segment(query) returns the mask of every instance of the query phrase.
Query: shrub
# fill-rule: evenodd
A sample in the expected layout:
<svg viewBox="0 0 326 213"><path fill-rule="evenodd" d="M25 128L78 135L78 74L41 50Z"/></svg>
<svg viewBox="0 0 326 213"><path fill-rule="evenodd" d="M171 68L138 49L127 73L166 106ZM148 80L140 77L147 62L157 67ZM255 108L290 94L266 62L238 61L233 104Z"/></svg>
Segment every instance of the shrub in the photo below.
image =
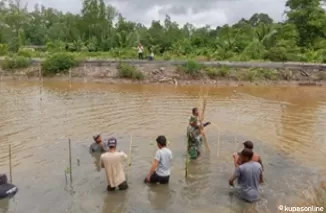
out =
<svg viewBox="0 0 326 213"><path fill-rule="evenodd" d="M10 57L6 57L2 62L1 65L2 69L9 70L15 69L26 68L30 66L32 62L29 58L21 56L14 56Z"/></svg>
<svg viewBox="0 0 326 213"><path fill-rule="evenodd" d="M46 43L46 50L50 52L64 51L66 46L67 45L60 41L53 41L55 42L50 42Z"/></svg>
<svg viewBox="0 0 326 213"><path fill-rule="evenodd" d="M163 54L163 58L166 62L167 61L172 59L171 54L168 53L170 52L164 52Z"/></svg>
<svg viewBox="0 0 326 213"><path fill-rule="evenodd" d="M125 63L122 63L120 62L117 67L118 71L118 77L123 78L131 79L142 80L144 79L144 77L143 73L137 70L136 67Z"/></svg>
<svg viewBox="0 0 326 213"><path fill-rule="evenodd" d="M230 74L230 68L226 66L223 66L219 69L218 74L219 76L224 77L228 77Z"/></svg>
<svg viewBox="0 0 326 213"><path fill-rule="evenodd" d="M8 45L6 44L0 44L0 56L3 56L7 54L8 52Z"/></svg>
<svg viewBox="0 0 326 213"><path fill-rule="evenodd" d="M258 79L269 80L276 80L278 76L278 74L275 70L259 68L252 68L247 71L246 72L244 76L244 80L246 80L253 81Z"/></svg>
<svg viewBox="0 0 326 213"><path fill-rule="evenodd" d="M43 61L41 65L43 74L46 75L53 75L59 73L67 73L68 70L78 65L78 61L76 60L74 56L68 53L55 53L51 55Z"/></svg>
<svg viewBox="0 0 326 213"><path fill-rule="evenodd" d="M256 78L257 80L257 74L256 70L252 69L250 69L246 71L243 77L243 80L251 81L251 82L255 80Z"/></svg>
<svg viewBox="0 0 326 213"><path fill-rule="evenodd" d="M267 80L276 80L278 75L278 72L274 70L270 69L266 69L260 68L258 70L257 68L258 75L264 79Z"/></svg>
<svg viewBox="0 0 326 213"><path fill-rule="evenodd" d="M178 66L178 70L184 72L184 73L193 77L197 77L200 76L202 67L203 67L202 65L193 60L188 60L186 63L179 67Z"/></svg>
<svg viewBox="0 0 326 213"><path fill-rule="evenodd" d="M218 75L218 70L216 68L212 67L207 67L204 69L207 76L212 79L216 78Z"/></svg>
<svg viewBox="0 0 326 213"><path fill-rule="evenodd" d="M265 60L268 60L276 62L283 62L288 60L288 54L286 48L282 47L272 47L267 51L265 52L264 57Z"/></svg>
<svg viewBox="0 0 326 213"><path fill-rule="evenodd" d="M30 58L33 56L33 52L35 52L35 49L31 48L21 48L19 49L17 54L20 56L22 56Z"/></svg>

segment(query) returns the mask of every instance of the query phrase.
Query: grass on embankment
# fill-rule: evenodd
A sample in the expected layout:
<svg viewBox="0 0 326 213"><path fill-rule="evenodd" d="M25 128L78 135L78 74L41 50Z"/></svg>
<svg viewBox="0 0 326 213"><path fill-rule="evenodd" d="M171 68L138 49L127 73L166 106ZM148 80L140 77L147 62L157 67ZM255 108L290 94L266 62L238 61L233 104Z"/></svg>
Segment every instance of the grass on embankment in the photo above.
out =
<svg viewBox="0 0 326 213"><path fill-rule="evenodd" d="M144 74L140 71L134 66L124 63L120 62L117 66L118 73L118 77L127 79L140 80L144 80L145 78Z"/></svg>
<svg viewBox="0 0 326 213"><path fill-rule="evenodd" d="M319 81L326 80L326 72L322 71L318 72L312 72L308 77L300 74L301 71L281 70L260 68L235 68L224 66L216 67L203 65L195 60L188 60L183 64L175 67L176 73L172 73L174 69L161 73L161 76L173 74L177 74L177 80L197 80L204 79L219 80L242 81L247 81L251 82L260 81L298 81L302 80L315 81ZM62 52L60 53L54 53L50 55L42 61L41 66L43 76L53 76L57 74L67 74L69 70L79 65L82 59L77 57L73 54L66 52ZM146 66L140 69L138 66L134 66L126 63L120 62L116 68L117 70L117 77L120 78L135 80L144 80L147 78L151 80L151 74L154 68L146 68ZM33 63L30 57L18 55L14 55L6 58L1 62L1 69L9 71L16 71L20 69L28 68Z"/></svg>
<svg viewBox="0 0 326 213"><path fill-rule="evenodd" d="M199 79L207 77L213 80L222 80L220 79L239 81L248 81L252 82L257 81L274 81L283 80L288 81L308 80L303 75L299 74L290 70L281 70L261 68L235 68L224 66L217 67L207 66L201 64L193 60L189 60L181 65L177 67L177 72L190 78L195 79ZM319 72L315 74L317 76L310 76L310 80L318 80L316 81L326 80L326 72Z"/></svg>

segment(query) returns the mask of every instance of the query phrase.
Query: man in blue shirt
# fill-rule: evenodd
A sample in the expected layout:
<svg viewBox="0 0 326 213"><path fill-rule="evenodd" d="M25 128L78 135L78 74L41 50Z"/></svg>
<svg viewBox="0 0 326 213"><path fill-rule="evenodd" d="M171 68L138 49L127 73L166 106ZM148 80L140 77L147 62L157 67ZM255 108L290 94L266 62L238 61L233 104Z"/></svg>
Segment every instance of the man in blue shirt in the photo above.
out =
<svg viewBox="0 0 326 213"><path fill-rule="evenodd" d="M254 154L252 150L247 148L246 148L244 149L243 149L240 155L241 161L242 159L242 164L238 167L236 168L234 173L230 179L229 180L229 185L234 187L234 183L235 179L238 179L238 183L240 186L239 192L240 198L248 202L254 202L260 199L259 184L263 182L262 169L262 167L260 163L251 160Z"/></svg>

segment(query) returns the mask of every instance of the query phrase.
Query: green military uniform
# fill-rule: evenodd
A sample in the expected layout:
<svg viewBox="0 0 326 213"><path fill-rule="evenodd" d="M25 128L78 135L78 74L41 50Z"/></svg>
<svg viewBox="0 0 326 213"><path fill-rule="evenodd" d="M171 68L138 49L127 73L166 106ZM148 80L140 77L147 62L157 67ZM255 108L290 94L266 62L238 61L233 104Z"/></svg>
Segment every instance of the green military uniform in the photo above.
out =
<svg viewBox="0 0 326 213"><path fill-rule="evenodd" d="M200 134L200 130L199 128L195 128L190 125L189 125L187 129L188 148L188 151L191 159L196 159L198 156L198 152L201 146L202 139ZM190 123L196 122L200 122L197 116L191 116L189 122Z"/></svg>

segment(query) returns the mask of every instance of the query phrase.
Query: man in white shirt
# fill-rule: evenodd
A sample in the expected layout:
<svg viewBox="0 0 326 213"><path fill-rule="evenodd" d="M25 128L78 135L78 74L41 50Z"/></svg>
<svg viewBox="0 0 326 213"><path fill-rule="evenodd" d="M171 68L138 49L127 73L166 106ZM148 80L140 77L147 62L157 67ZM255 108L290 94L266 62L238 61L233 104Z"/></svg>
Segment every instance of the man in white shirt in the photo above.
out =
<svg viewBox="0 0 326 213"><path fill-rule="evenodd" d="M156 140L158 148L159 148L156 152L155 156L153 160L152 165L148 174L144 181L146 183L153 183L168 184L170 176L171 171L170 170L172 159L172 154L171 150L166 147L167 141L164 135L158 136Z"/></svg>
<svg viewBox="0 0 326 213"><path fill-rule="evenodd" d="M139 43L137 48L138 50L138 56L139 60L143 60L143 47L141 43Z"/></svg>
<svg viewBox="0 0 326 213"><path fill-rule="evenodd" d="M102 168L104 168L106 173L107 181L108 184L107 189L109 191L113 191L117 186L120 190L124 190L128 188L128 184L127 184L123 166L123 161L127 159L127 155L124 152L120 151L116 151L117 142L117 138L109 138L107 142L108 151L102 154L100 160Z"/></svg>

